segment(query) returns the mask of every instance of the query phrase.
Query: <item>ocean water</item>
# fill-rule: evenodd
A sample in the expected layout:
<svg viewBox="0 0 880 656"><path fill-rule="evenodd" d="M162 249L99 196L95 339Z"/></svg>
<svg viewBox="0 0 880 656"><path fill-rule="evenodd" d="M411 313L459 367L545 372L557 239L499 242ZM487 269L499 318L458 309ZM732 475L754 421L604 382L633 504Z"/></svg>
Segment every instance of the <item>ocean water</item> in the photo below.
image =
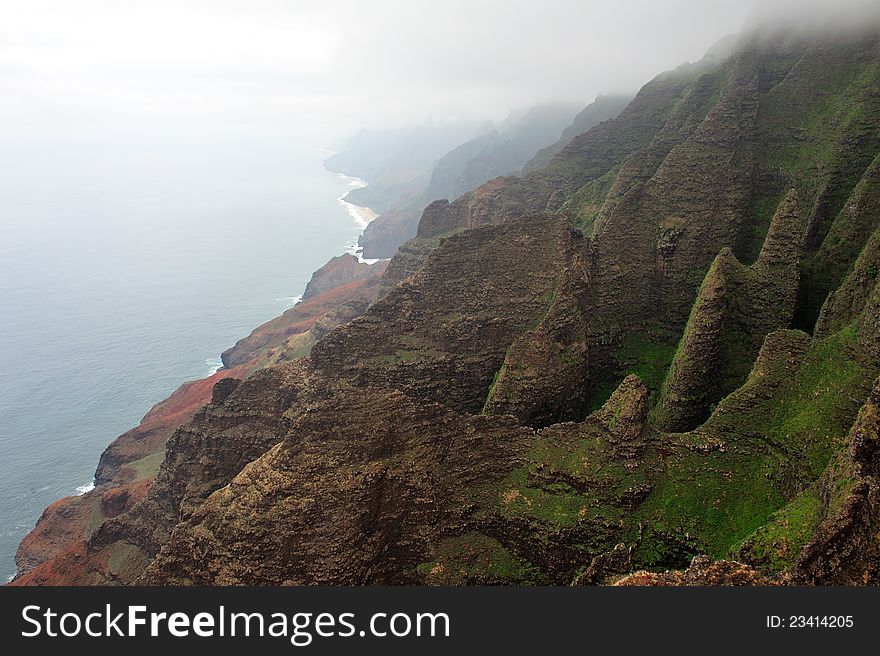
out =
<svg viewBox="0 0 880 656"><path fill-rule="evenodd" d="M13 575L15 549L49 502L89 489L100 452L119 434L137 424L150 407L187 380L203 377L220 367L219 354L256 326L295 304L312 272L333 256L352 249L368 215L339 199L361 181L325 171L321 162L329 154L307 139L181 139L101 140L51 139L0 143L0 461L0 577Z"/></svg>

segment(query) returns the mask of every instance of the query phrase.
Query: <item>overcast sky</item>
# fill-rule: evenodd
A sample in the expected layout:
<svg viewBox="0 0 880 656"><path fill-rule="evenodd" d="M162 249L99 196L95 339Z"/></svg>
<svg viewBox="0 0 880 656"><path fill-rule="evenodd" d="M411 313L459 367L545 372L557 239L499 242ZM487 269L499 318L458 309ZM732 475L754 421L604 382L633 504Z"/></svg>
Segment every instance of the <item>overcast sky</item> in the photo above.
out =
<svg viewBox="0 0 880 656"><path fill-rule="evenodd" d="M756 9L810 5L841 6L841 0L600 0L328 0L305 2L290 0L141 0L0 0L0 136L61 133L251 133L307 134L329 139L360 127L418 122L427 118L502 117L508 109L555 99L587 103L598 93L635 90L659 72L699 58L710 45L724 35L739 31Z"/></svg>

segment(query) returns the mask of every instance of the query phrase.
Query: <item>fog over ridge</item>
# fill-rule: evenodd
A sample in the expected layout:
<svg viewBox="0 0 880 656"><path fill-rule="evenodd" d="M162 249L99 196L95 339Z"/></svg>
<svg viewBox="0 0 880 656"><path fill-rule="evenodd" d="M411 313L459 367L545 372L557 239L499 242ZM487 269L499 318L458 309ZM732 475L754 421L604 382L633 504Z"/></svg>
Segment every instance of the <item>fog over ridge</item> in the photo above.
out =
<svg viewBox="0 0 880 656"><path fill-rule="evenodd" d="M539 3L516 0L413 2L339 0L331 3L268 0L207 2L197 0L121 3L104 0L35 0L25 3L2 0L0 10L0 136L20 138L31 133L165 134L222 133L305 135L327 139L361 128L419 123L430 116L438 120L503 118L509 110L547 101L589 102L599 93L633 92L659 72L698 58L719 38L756 24L785 21L858 24L878 12L877 3L860 0L745 0L738 2L620 0L616 3L563 0Z"/></svg>

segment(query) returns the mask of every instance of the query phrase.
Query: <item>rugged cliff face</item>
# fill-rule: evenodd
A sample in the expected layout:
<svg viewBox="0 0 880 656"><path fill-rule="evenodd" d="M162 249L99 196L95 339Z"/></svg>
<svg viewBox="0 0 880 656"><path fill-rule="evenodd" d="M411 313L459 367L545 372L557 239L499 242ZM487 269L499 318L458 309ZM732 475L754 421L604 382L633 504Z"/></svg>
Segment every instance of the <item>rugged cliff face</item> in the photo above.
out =
<svg viewBox="0 0 880 656"><path fill-rule="evenodd" d="M467 583L654 584L876 583L878 544L878 403L880 368L880 219L877 168L880 139L880 28L841 36L753 34L649 82L617 117L576 136L540 170L493 180L452 202L438 201L425 208L415 238L402 246L373 290L379 297L354 318L326 319L329 328L303 356L295 316L262 331L273 336L271 349L258 336L241 348L267 366L245 378L215 385L211 402L171 435L163 462L147 495L90 530L88 542L41 564L19 582L98 581L161 584Z"/></svg>

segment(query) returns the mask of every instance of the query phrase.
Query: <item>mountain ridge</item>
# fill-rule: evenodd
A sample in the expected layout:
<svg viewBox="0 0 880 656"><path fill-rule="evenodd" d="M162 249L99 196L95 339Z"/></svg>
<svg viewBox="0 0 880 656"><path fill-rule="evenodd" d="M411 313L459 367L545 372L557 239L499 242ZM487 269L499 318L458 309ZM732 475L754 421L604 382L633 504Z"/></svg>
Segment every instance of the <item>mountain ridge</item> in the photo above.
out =
<svg viewBox="0 0 880 656"><path fill-rule="evenodd" d="M358 310L335 322L299 357L277 358L259 371L215 385L211 401L170 436L164 461L145 497L94 527L86 542L32 566L16 583L80 582L170 584L415 584L724 583L877 584L878 397L880 381L880 290L877 156L880 151L880 30L873 25L844 34L750 35L650 81L618 115L573 138L540 169L494 179L456 199L427 205L414 238L401 246Z"/></svg>

